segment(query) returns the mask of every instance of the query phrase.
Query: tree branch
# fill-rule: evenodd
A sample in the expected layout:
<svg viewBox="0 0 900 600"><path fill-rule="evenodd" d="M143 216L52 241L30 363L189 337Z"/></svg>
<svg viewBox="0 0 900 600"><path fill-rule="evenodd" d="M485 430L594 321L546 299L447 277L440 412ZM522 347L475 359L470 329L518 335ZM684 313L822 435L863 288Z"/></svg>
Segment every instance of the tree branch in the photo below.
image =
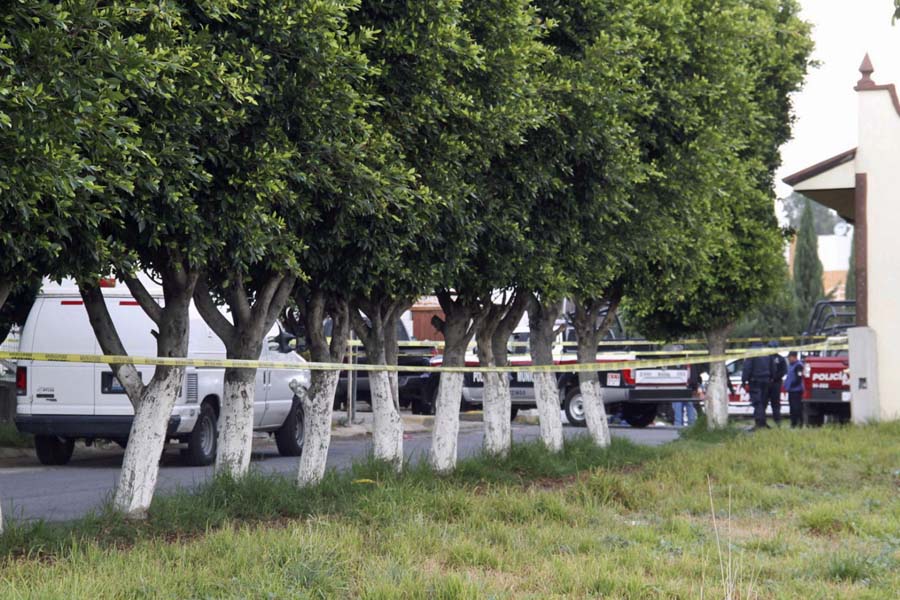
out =
<svg viewBox="0 0 900 600"><path fill-rule="evenodd" d="M0 281L0 308L1 310L10 293L13 287L13 281Z"/></svg>
<svg viewBox="0 0 900 600"><path fill-rule="evenodd" d="M278 290L281 283L286 277L282 274L269 276L255 295L254 301L250 309L250 317L254 323L267 319L270 306L274 297Z"/></svg>
<svg viewBox="0 0 900 600"><path fill-rule="evenodd" d="M199 277L194 290L194 296L195 305L204 320L222 341L227 346L231 346L235 333L235 327L225 317L220 311L218 307L213 301L209 288L206 281L206 274Z"/></svg>
<svg viewBox="0 0 900 600"><path fill-rule="evenodd" d="M136 277L129 275L122 277L131 294L151 320L158 326L161 324L163 311L161 306L149 293L143 283Z"/></svg>
<svg viewBox="0 0 900 600"><path fill-rule="evenodd" d="M235 327L240 327L251 320L251 310L248 297L241 281L235 279L228 288L226 295L226 299L232 312Z"/></svg>
<svg viewBox="0 0 900 600"><path fill-rule="evenodd" d="M88 287L80 285L79 290L89 317L90 323L104 354L118 356L128 356L110 316L101 288L96 283ZM136 409L145 388L139 372L133 364L110 364L111 369L125 390L132 404Z"/></svg>
<svg viewBox="0 0 900 600"><path fill-rule="evenodd" d="M264 324L264 332L268 332L271 329L291 295L296 279L294 276L283 277L276 291L270 301Z"/></svg>

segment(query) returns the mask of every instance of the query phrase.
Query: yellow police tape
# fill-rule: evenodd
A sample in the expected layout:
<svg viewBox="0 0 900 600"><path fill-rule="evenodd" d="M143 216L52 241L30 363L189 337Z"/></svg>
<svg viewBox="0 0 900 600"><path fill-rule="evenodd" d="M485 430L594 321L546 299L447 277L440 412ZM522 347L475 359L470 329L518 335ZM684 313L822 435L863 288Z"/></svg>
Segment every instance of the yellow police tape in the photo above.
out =
<svg viewBox="0 0 900 600"><path fill-rule="evenodd" d="M648 345L665 346L690 345L706 345L709 341L698 338L672 341L668 342L659 340L606 340L598 342L598 346ZM779 342L808 341L820 341L827 340L829 336L812 335L806 336L759 337L729 338L727 344L740 344L773 341ZM443 348L445 342L441 340L417 340L415 341L402 341L397 344L401 348ZM529 341L514 341L507 344L513 347L524 347L529 345ZM555 344L567 347L577 346L577 341L565 341ZM364 345L361 340L349 340L348 345L356 347ZM470 343L468 348L473 348L476 344Z"/></svg>
<svg viewBox="0 0 900 600"><path fill-rule="evenodd" d="M759 348L736 354L678 357L642 360L624 360L594 363L581 363L546 365L512 365L501 367L491 367L387 365L379 365L344 363L305 363L251 360L178 358L48 353L0 352L0 359L48 362L66 362L104 364L131 364L135 365L222 368L264 368L286 370L304 369L322 371L326 370L406 372L455 372L459 373L486 372L549 372L614 371L629 369L690 365L771 355L773 348ZM800 346L780 347L779 351L811 352L825 350L844 350L848 348L846 338L832 338L825 342Z"/></svg>

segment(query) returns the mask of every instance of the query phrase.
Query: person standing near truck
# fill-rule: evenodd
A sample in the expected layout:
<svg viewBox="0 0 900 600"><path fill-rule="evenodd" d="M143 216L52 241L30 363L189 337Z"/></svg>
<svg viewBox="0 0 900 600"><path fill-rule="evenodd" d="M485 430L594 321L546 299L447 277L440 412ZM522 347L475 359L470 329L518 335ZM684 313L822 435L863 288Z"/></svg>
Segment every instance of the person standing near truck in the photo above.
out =
<svg viewBox="0 0 900 600"><path fill-rule="evenodd" d="M766 400L772 377L772 361L770 356L757 356L745 360L742 375L742 383L748 390L754 411L755 430L769 428L766 422ZM752 351L764 348L761 342L754 342L751 346Z"/></svg>
<svg viewBox="0 0 900 600"><path fill-rule="evenodd" d="M772 378L767 391L767 399L772 409L772 413L776 426L780 426L781 418L780 406L781 400L781 394L784 378L787 373L787 363L784 357L777 353L771 355L771 364ZM769 347L774 348L778 347L777 341L773 340L769 342Z"/></svg>
<svg viewBox="0 0 900 600"><path fill-rule="evenodd" d="M798 358L798 354L795 350L788 353L788 360L789 364L787 372L787 378L785 382L785 387L788 394L791 426L793 428L802 426L802 395L804 390L803 377L804 363Z"/></svg>

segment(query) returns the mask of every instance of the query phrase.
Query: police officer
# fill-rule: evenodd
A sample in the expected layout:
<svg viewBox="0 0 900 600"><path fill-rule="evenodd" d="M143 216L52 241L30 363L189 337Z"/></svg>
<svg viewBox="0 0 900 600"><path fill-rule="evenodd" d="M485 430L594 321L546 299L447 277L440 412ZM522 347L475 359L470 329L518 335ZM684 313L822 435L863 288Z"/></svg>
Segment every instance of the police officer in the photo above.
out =
<svg viewBox="0 0 900 600"><path fill-rule="evenodd" d="M766 401L770 384L772 380L772 361L771 356L758 356L745 360L742 375L742 384L748 388L754 411L755 429L769 428L766 422ZM751 345L751 349L758 350L763 348L762 342L755 342Z"/></svg>
<svg viewBox="0 0 900 600"><path fill-rule="evenodd" d="M803 375L804 363L799 359L796 351L791 351L788 355L789 366L785 386L789 398L791 427L793 428L802 426L802 395L804 390Z"/></svg>
<svg viewBox="0 0 900 600"><path fill-rule="evenodd" d="M784 357L777 353L775 353L770 356L772 363L771 369L772 373L772 378L767 393L768 403L771 405L772 413L776 426L780 425L781 419L780 408L782 387L784 378L787 373L787 362ZM777 348L778 344L775 340L769 341L769 347Z"/></svg>

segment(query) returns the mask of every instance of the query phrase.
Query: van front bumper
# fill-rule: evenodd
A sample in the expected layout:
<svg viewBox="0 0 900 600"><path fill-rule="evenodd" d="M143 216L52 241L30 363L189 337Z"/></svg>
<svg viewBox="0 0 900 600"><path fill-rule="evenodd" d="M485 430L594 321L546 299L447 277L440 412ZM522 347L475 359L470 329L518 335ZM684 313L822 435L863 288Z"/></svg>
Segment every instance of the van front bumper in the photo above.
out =
<svg viewBox="0 0 900 600"><path fill-rule="evenodd" d="M128 439L134 417L129 415L115 416L73 415L18 415L15 419L16 428L21 432L37 435L49 435L68 438L108 439ZM172 415L169 420L167 431L167 436L172 437L178 432L182 420L180 415Z"/></svg>

